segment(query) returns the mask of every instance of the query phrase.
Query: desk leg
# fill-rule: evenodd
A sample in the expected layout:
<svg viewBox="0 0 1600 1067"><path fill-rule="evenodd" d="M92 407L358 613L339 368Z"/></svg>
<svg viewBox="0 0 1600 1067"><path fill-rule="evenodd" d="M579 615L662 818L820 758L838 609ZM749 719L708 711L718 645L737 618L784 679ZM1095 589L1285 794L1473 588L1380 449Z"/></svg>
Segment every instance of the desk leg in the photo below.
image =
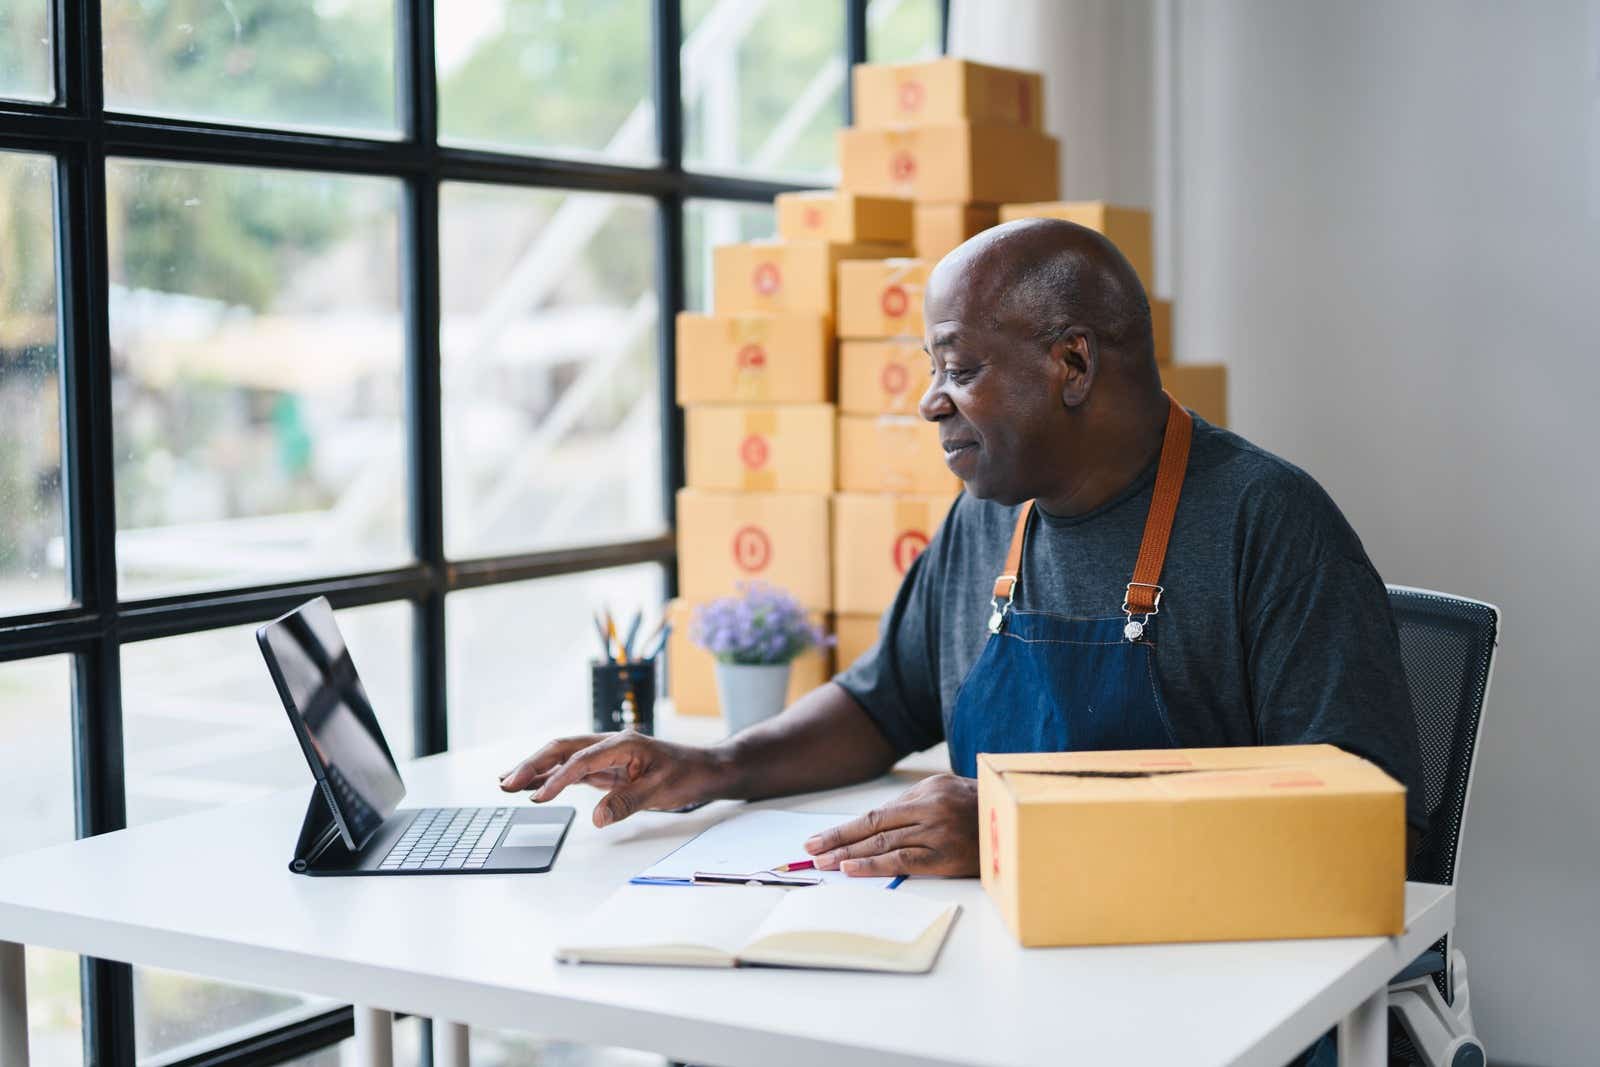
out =
<svg viewBox="0 0 1600 1067"><path fill-rule="evenodd" d="M433 1046L433 1067L469 1067L469 1028L462 1024L435 1019L432 1024Z"/></svg>
<svg viewBox="0 0 1600 1067"><path fill-rule="evenodd" d="M29 1060L25 948L20 944L0 941L0 1063L10 1067L28 1067Z"/></svg>
<svg viewBox="0 0 1600 1067"><path fill-rule="evenodd" d="M1381 988L1340 1021L1337 1032L1340 1067L1386 1067L1388 1056L1388 993L1386 988Z"/></svg>
<svg viewBox="0 0 1600 1067"><path fill-rule="evenodd" d="M360 1067L393 1067L393 1016L388 1011L355 1005L353 1009L356 1062Z"/></svg>

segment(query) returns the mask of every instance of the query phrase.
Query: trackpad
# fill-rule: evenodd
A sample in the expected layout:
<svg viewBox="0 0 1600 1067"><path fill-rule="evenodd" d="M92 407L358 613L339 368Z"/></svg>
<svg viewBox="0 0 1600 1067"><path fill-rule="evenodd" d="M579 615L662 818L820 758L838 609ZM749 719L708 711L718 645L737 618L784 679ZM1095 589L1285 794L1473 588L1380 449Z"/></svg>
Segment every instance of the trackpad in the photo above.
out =
<svg viewBox="0 0 1600 1067"><path fill-rule="evenodd" d="M499 847L505 848L554 847L560 840L566 825L562 823L518 823L510 827L501 841Z"/></svg>

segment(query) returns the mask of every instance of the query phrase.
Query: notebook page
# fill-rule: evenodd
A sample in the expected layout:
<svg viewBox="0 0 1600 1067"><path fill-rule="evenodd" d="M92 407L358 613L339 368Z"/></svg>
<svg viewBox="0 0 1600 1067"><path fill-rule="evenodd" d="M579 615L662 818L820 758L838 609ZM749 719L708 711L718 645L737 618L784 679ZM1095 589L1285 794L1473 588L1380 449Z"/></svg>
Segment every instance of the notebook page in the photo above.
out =
<svg viewBox="0 0 1600 1067"><path fill-rule="evenodd" d="M668 946L690 946L713 949L734 957L788 890L763 887L700 887L692 891L668 892L657 887L623 886L565 936L556 952L557 957L593 950L635 949Z"/></svg>
<svg viewBox="0 0 1600 1067"><path fill-rule="evenodd" d="M760 810L738 814L712 826L635 877L634 882L689 882L696 871L742 874L763 870L785 863L810 859L803 844L812 835L855 818L850 814ZM853 878L840 872L807 870L796 874L821 878L824 884L846 884L883 889L893 880L889 878Z"/></svg>
<svg viewBox="0 0 1600 1067"><path fill-rule="evenodd" d="M751 941L786 933L818 933L845 934L908 944L917 940L953 905L918 896L905 890L890 893L849 885L830 885L807 890L790 890L752 934Z"/></svg>

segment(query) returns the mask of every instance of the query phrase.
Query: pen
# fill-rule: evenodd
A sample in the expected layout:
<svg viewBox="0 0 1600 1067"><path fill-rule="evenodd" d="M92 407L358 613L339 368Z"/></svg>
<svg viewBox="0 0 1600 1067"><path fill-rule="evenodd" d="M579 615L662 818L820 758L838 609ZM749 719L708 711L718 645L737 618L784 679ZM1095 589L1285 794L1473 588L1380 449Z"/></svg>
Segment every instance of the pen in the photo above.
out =
<svg viewBox="0 0 1600 1067"><path fill-rule="evenodd" d="M605 622L608 639L608 647L614 646L616 654L613 658L622 664L627 664L627 656L617 635L613 617L607 608L605 614Z"/></svg>
<svg viewBox="0 0 1600 1067"><path fill-rule="evenodd" d="M659 657L664 649L671 632L671 627L663 621L659 629L660 636L648 658L653 660Z"/></svg>
<svg viewBox="0 0 1600 1067"><path fill-rule="evenodd" d="M628 629L626 637L623 642L623 647L626 654L632 659L634 652L634 643L643 620L643 610L636 613Z"/></svg>
<svg viewBox="0 0 1600 1067"><path fill-rule="evenodd" d="M653 629L641 648L649 647L653 650L642 659L654 659L659 653L664 643L665 636L668 631L666 619L664 616Z"/></svg>
<svg viewBox="0 0 1600 1067"><path fill-rule="evenodd" d="M595 629L601 644L603 655L609 662L612 658L611 651L605 628L598 613L593 613L592 616Z"/></svg>

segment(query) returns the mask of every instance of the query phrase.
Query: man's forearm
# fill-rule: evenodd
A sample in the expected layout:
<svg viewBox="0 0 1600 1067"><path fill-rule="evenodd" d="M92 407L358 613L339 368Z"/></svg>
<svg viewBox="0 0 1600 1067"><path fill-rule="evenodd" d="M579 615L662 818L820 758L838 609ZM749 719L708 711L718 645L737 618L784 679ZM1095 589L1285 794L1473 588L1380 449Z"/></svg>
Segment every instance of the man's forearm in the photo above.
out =
<svg viewBox="0 0 1600 1067"><path fill-rule="evenodd" d="M778 716L757 725L715 746L713 752L724 771L717 794L731 799L755 799L841 787L874 778L892 767L896 753L859 705L842 687L830 682L802 697Z"/></svg>

